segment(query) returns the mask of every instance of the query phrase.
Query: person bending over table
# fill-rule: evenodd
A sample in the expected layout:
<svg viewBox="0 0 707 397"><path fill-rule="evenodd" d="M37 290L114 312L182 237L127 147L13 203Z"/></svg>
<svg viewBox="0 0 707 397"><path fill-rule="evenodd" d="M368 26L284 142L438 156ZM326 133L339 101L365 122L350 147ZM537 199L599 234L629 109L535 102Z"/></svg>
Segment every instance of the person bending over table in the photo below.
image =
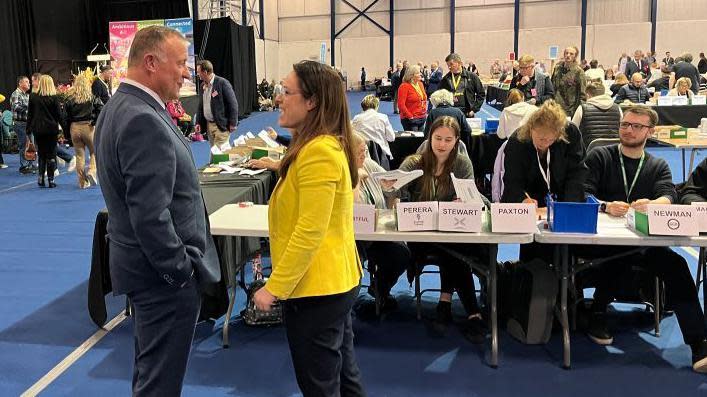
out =
<svg viewBox="0 0 707 397"><path fill-rule="evenodd" d="M253 295L257 309L268 311L276 300L281 300L288 342L298 384L304 396L364 396L359 368L354 353L351 309L358 295L362 271L356 249L353 224L353 189L358 183L358 169L356 165L346 97L338 74L332 67L313 61L300 61L284 79L283 94L277 98L280 108L279 121L280 127L292 129L293 139L280 166L280 178L269 201L269 231L273 270L266 284Z"/></svg>
<svg viewBox="0 0 707 397"><path fill-rule="evenodd" d="M561 106L553 100L547 100L508 140L505 150L502 202L509 203L533 203L544 211L546 206L546 197L549 193L555 196L555 200L563 202L584 202L584 189L583 185L586 174L584 159L585 152L579 129L572 123L567 122L565 113ZM520 260L528 260L538 257L551 262L554 247L533 243L520 245Z"/></svg>
<svg viewBox="0 0 707 397"><path fill-rule="evenodd" d="M439 89L445 89L453 93L454 97L454 106L462 110L466 117L474 117L474 114L480 110L484 102L485 94L481 81L477 75L464 69L461 56L455 53L451 53L444 59L450 71L442 78Z"/></svg>
<svg viewBox="0 0 707 397"><path fill-rule="evenodd" d="M535 68L535 60L533 56L529 55L524 55L519 60L519 72L512 80L510 84L510 89L518 89L524 96L524 100L530 104L540 106L545 100L554 98L554 87L549 76L546 75L541 71Z"/></svg>
<svg viewBox="0 0 707 397"><path fill-rule="evenodd" d="M407 267L410 261L410 251L405 242L383 241L359 242L359 247L364 251L362 256L368 259L369 264L368 269L374 276L368 289L368 294L380 300L382 311L392 311L398 306L395 298L390 295L390 291ZM358 204L372 204L378 209L392 208L395 198L389 196L387 201L378 180L369 175L375 172L386 172L383 168L368 156L368 143L363 135L356 132L353 140L356 151L356 162L359 172L359 183L354 189L354 202Z"/></svg>
<svg viewBox="0 0 707 397"><path fill-rule="evenodd" d="M685 184L680 188L681 204L690 204L693 202L703 202L707 201L707 158L702 161L692 173Z"/></svg>
<svg viewBox="0 0 707 397"><path fill-rule="evenodd" d="M594 196L601 202L600 210L614 217L624 217L630 208L645 213L648 204L669 204L675 202L677 197L667 162L644 151L646 141L653 133L659 117L654 110L643 106L634 106L626 109L619 130L620 144L595 148L587 156L586 163L589 172L585 184L585 192ZM685 342L692 348L693 370L707 374L707 331L696 288L685 259L668 247L650 247L639 253L630 254L604 263L597 267L596 287L587 334L592 341L601 345L610 345L613 341L613 336L606 324L606 308L613 300L623 279L630 275L632 266L639 266L662 280L665 285L667 303L675 312ZM580 257L597 258L616 255L637 248L630 246L591 246L574 246L573 254Z"/></svg>
<svg viewBox="0 0 707 397"><path fill-rule="evenodd" d="M402 192L394 192L395 195L401 194L411 202L424 201L454 201L455 193L450 174L453 173L459 179L474 179L472 164L468 156L457 154L460 137L460 128L454 117L442 116L434 121L430 129L431 135L422 154L412 155L405 159L399 169L403 171L423 170L423 176L415 180L405 187ZM486 333L486 328L482 320L480 311L476 298L472 271L468 264L439 247L444 245L456 251L462 250L466 255L482 256L488 255L483 246L463 244L409 243L414 271L409 274L414 275L429 256L439 258L441 289L440 299L436 311L435 329L440 333L444 333L452 320L451 300L453 292L457 292L468 316L462 331L463 335L471 342L477 344L483 343ZM389 195L394 181L382 181L381 184Z"/></svg>
<svg viewBox="0 0 707 397"><path fill-rule="evenodd" d="M400 113L400 120L405 131L422 131L427 114L427 98L422 80L422 76L418 65L410 65L404 74L403 81L398 90L397 102Z"/></svg>

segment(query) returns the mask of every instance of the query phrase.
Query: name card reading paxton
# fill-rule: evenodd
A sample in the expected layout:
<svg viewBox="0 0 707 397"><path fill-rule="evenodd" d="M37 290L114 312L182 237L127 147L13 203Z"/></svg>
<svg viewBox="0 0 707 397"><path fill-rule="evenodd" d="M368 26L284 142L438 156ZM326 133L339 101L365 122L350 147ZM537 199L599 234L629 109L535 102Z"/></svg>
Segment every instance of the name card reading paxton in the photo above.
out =
<svg viewBox="0 0 707 397"><path fill-rule="evenodd" d="M685 205L662 205L652 204L647 206L647 210L645 214L630 209L627 219L630 226L639 231L652 235L693 236L699 236L698 217L696 207ZM643 225L644 221L643 218L647 218L647 231Z"/></svg>
<svg viewBox="0 0 707 397"><path fill-rule="evenodd" d="M482 223L482 211L483 205L476 203L450 202L439 202L438 225L438 230L442 231L463 232L467 232L476 233L481 231Z"/></svg>
<svg viewBox="0 0 707 397"><path fill-rule="evenodd" d="M692 205L695 209L697 215L698 221L699 233L707 233L707 202L693 202Z"/></svg>
<svg viewBox="0 0 707 397"><path fill-rule="evenodd" d="M533 233L537 231L537 217L535 204L529 203L491 203L491 229L493 233Z"/></svg>
<svg viewBox="0 0 707 397"><path fill-rule="evenodd" d="M438 202L420 202L398 203L396 208L397 222L399 231L424 231L437 230L438 210Z"/></svg>
<svg viewBox="0 0 707 397"><path fill-rule="evenodd" d="M360 204L355 204L353 208L354 226L354 230L356 234L363 233L374 233L376 224L376 211L374 205Z"/></svg>

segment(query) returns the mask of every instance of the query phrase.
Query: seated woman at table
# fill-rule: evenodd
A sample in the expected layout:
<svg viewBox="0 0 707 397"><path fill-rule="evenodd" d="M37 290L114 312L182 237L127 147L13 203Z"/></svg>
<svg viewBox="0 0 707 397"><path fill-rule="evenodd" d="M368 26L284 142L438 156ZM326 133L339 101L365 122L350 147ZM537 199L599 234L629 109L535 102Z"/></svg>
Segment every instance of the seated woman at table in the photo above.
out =
<svg viewBox="0 0 707 397"><path fill-rule="evenodd" d="M383 152L391 159L393 158L390 147L388 142L393 142L395 139L395 132L386 114L378 112L380 100L373 94L365 96L361 102L362 112L356 115L352 120L352 125L354 129L368 140L373 142L378 145Z"/></svg>
<svg viewBox="0 0 707 397"><path fill-rule="evenodd" d="M693 93L691 89L692 82L690 78L686 77L682 77L677 80L675 84L675 88L669 91L668 96L686 96L690 99L692 99Z"/></svg>
<svg viewBox="0 0 707 397"><path fill-rule="evenodd" d="M675 312L685 344L691 345L693 370L707 374L707 329L695 286L687 263L682 256L668 247L646 247L644 251L634 252L636 246L608 246L588 245L571 247L573 255L584 258L603 258L624 254L620 258L609 260L592 269L595 290L587 333L590 339L601 346L613 343L613 336L607 325L606 310L622 287L636 278L632 274L639 268L648 273L651 279L657 275L665 286L666 302ZM619 130L620 144L600 147L590 152L586 160L588 175L585 184L585 192L594 196L601 201L600 211L611 217L624 217L630 208L645 213L648 204L668 204L678 201L667 161L645 152L645 143L653 133L659 118L655 111L645 106L632 106L625 111Z"/></svg>
<svg viewBox="0 0 707 397"><path fill-rule="evenodd" d="M555 196L555 200L565 202L584 202L584 182L587 172L584 162L585 151L580 131L576 125L567 121L565 111L553 100L548 100L509 138L505 149L502 202L511 203L533 203L543 211L546 207L546 196L550 194ZM523 244L521 248L521 261L538 257L548 260L552 258L552 249L536 244Z"/></svg>
<svg viewBox="0 0 707 397"><path fill-rule="evenodd" d="M504 108L499 118L499 123L497 131L497 136L502 139L506 139L522 125L524 120L528 118L530 114L534 113L538 108L524 100L525 98L523 93L519 90L514 88L509 91Z"/></svg>
<svg viewBox="0 0 707 397"><path fill-rule="evenodd" d="M445 89L440 89L430 94L430 101L433 107L433 108L429 113L425 125L424 134L425 132L425 139L429 138L430 127L436 119L442 116L449 116L455 118L460 127L460 138L467 148L470 146L471 129L462 111L454 106L454 98L452 93Z"/></svg>
<svg viewBox="0 0 707 397"><path fill-rule="evenodd" d="M610 85L611 96L614 97L618 94L619 90L625 85L629 83L627 76L623 73L620 72L616 74L613 84Z"/></svg>
<svg viewBox="0 0 707 397"><path fill-rule="evenodd" d="M395 298L390 295L390 291L400 277L407 268L410 261L410 251L405 242L397 242L379 241L371 242L359 241L357 244L362 254L362 261L367 258L369 271L373 277L368 290L368 294L379 300L383 311L393 310L398 306ZM372 204L378 209L392 208L395 198L390 196L386 198L379 183L371 174L375 172L386 172L383 168L368 156L368 143L363 135L359 133L354 133L353 144L356 149L356 164L359 170L359 183L354 189L354 202L358 204Z"/></svg>
<svg viewBox="0 0 707 397"><path fill-rule="evenodd" d="M427 148L423 153L410 156L404 160L399 169L403 171L423 170L423 176L413 181L400 192L394 192L412 202L423 201L454 201L455 193L450 173L461 179L474 179L472 163L468 157L457 153L460 137L460 128L454 117L442 116L433 122ZM468 265L440 247L445 246L456 251L462 251L468 256L483 257L488 254L483 246L464 244L408 243L412 255L413 273L408 275L410 279L430 256L437 258L440 270L441 290L440 298L436 311L435 329L442 334L452 321L451 300L453 292L457 292L468 316L462 332L467 339L473 343L483 343L486 331L476 298L472 272ZM386 192L390 194L394 181L380 181Z"/></svg>
<svg viewBox="0 0 707 397"><path fill-rule="evenodd" d="M406 71L403 78L403 82L398 89L397 103L400 111L400 117L402 126L405 131L422 131L423 129L427 114L427 97L424 86L422 82L422 76L419 65L410 65Z"/></svg>

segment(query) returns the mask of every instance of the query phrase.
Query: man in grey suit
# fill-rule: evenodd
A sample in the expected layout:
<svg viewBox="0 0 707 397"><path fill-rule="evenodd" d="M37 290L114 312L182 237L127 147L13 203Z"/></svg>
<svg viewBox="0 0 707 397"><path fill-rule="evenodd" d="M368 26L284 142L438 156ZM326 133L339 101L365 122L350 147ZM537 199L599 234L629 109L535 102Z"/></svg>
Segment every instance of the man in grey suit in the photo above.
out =
<svg viewBox="0 0 707 397"><path fill-rule="evenodd" d="M172 122L165 108L165 103L177 98L184 79L190 77L186 63L188 42L177 31L159 26L152 26L138 31L131 46L127 76L99 116L96 128L96 140L98 171L102 191L110 217L108 227L110 276L115 294L127 294L134 308L135 358L132 387L134 396L179 396L181 390L200 306L200 287L221 280L220 268L190 147Z"/></svg>

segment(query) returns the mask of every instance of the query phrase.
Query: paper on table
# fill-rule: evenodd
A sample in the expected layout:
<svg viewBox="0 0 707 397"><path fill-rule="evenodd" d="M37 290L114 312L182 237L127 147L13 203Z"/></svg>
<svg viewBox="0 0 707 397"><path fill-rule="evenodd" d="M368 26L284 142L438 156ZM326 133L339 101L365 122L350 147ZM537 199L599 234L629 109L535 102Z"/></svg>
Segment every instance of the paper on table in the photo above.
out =
<svg viewBox="0 0 707 397"><path fill-rule="evenodd" d="M390 170L392 171L380 172L375 172L371 174L374 177L379 180L395 180L393 187L396 191L400 189L407 184L423 175L423 170L414 170L409 172L398 170Z"/></svg>
<svg viewBox="0 0 707 397"><path fill-rule="evenodd" d="M245 136L242 135L240 136L234 140L234 146L239 146L244 145L246 144L246 140Z"/></svg>
<svg viewBox="0 0 707 397"><path fill-rule="evenodd" d="M475 181L472 179L460 179L455 177L453 173L450 173L451 177L454 188L457 196L462 202L467 203L478 203L483 204L483 200L480 193L477 188Z"/></svg>
<svg viewBox="0 0 707 397"><path fill-rule="evenodd" d="M258 138L259 137L265 142L268 147L275 148L279 146L279 144L273 140L272 140L268 134L265 130L261 130L258 134Z"/></svg>
<svg viewBox="0 0 707 397"><path fill-rule="evenodd" d="M249 139L254 139L255 137L252 132L248 131L245 136Z"/></svg>
<svg viewBox="0 0 707 397"><path fill-rule="evenodd" d="M218 167L219 168L222 170L221 173L226 174L232 174L242 169L236 167L232 167L228 165L224 164L219 164Z"/></svg>
<svg viewBox="0 0 707 397"><path fill-rule="evenodd" d="M413 131L411 132L412 136L417 137L424 137L424 131Z"/></svg>
<svg viewBox="0 0 707 397"><path fill-rule="evenodd" d="M250 175L250 176L259 174L265 171L266 169L253 170L249 169L244 169L240 171L239 175Z"/></svg>
<svg viewBox="0 0 707 397"><path fill-rule="evenodd" d="M219 148L221 152L222 153L226 152L231 149L231 146L229 141L227 141L223 143Z"/></svg>
<svg viewBox="0 0 707 397"><path fill-rule="evenodd" d="M212 146L210 150L211 152L211 154L216 155L223 154L220 148L214 145L215 146Z"/></svg>

